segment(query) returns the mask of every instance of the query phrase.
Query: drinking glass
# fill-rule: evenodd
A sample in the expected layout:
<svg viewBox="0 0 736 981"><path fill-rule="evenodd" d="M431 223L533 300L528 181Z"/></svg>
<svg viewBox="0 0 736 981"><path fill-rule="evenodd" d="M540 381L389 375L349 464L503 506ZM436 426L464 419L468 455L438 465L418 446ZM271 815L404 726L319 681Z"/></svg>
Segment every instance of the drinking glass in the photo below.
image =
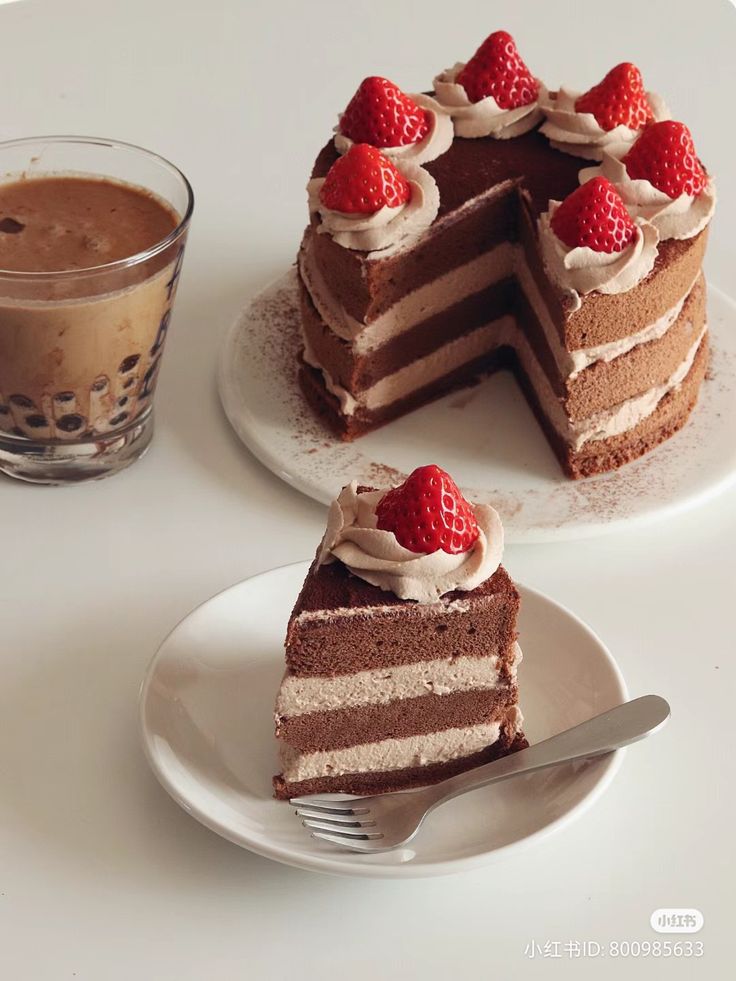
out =
<svg viewBox="0 0 736 981"><path fill-rule="evenodd" d="M0 142L0 183L44 177L86 177L130 185L155 197L175 215L176 227L144 251L93 267L34 272L0 269L0 471L31 482L61 484L109 476L130 465L146 451L153 435L153 398L170 321L194 201L191 186L182 172L169 161L145 149L118 141L86 137L55 136ZM9 235L19 223L0 214L0 232Z"/></svg>

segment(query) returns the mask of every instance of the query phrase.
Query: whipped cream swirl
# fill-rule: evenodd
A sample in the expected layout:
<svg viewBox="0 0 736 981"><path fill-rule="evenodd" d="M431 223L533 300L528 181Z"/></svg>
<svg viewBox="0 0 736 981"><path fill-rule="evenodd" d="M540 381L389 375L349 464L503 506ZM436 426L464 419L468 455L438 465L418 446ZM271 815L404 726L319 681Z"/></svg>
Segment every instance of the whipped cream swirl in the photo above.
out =
<svg viewBox="0 0 736 981"><path fill-rule="evenodd" d="M660 240L692 238L705 228L714 213L716 201L716 191L714 182L711 178L702 192L695 196L684 193L673 199L646 179L630 179L623 159L631 148L629 143L617 143L605 149L601 166L582 169L578 175L581 184L597 176L604 176L613 183L631 214L646 219L658 229Z"/></svg>
<svg viewBox="0 0 736 981"><path fill-rule="evenodd" d="M642 131L619 125L608 131L602 128L592 113L575 111L575 103L582 93L561 86L557 93L540 93L540 105L546 119L540 130L549 140L553 147L569 154L592 160L601 160L604 151L609 145L625 143L631 146ZM655 122L671 118L665 103L656 93L646 92L647 97Z"/></svg>
<svg viewBox="0 0 736 981"><path fill-rule="evenodd" d="M320 191L324 183L325 178L312 178L307 185L310 213L318 213L321 219L317 229L318 233L330 234L337 243L349 249L370 252L396 250L417 238L431 225L438 213L440 201L438 188L434 179L427 171L417 165L401 164L397 167L410 184L411 196L409 201L397 207L384 206L373 214L345 213L325 207L320 198Z"/></svg>
<svg viewBox="0 0 736 981"><path fill-rule="evenodd" d="M426 111L429 124L429 130L426 136L418 142L400 146L378 147L381 153L394 163L403 162L419 165L432 161L446 152L451 146L454 136L453 122L449 112L434 99L424 94L413 94L409 96L415 103ZM354 145L354 141L347 136L341 133L338 125L335 129L334 144L337 152L343 155Z"/></svg>
<svg viewBox="0 0 736 981"><path fill-rule="evenodd" d="M645 219L635 218L635 236L631 244L620 252L612 253L599 252L587 247L569 247L557 237L551 226L551 220L560 202L550 200L550 209L539 217L539 234L544 264L552 280L565 291L572 295L573 306L576 310L580 304L579 295L597 291L601 293L612 294L626 292L635 286L651 272L657 256L659 236L657 229Z"/></svg>
<svg viewBox="0 0 736 981"><path fill-rule="evenodd" d="M433 83L436 100L452 115L455 132L459 137L474 138L490 136L499 139L506 139L522 135L536 126L543 118L539 100L547 96L547 90L539 80L538 99L526 105L511 109L501 109L493 96L488 96L475 103L470 100L463 86L456 80L466 63L457 63L451 68L447 69L435 77Z"/></svg>
<svg viewBox="0 0 736 981"><path fill-rule="evenodd" d="M421 604L436 603L443 594L455 590L470 591L492 576L499 567L503 552L503 528L497 512L489 505L472 505L480 534L467 553L451 554L440 550L430 554L413 552L400 545L394 534L377 528L376 506L384 494L383 490L358 493L357 482L353 482L344 488L329 510L327 526L318 557L319 565L338 559L356 576L404 600L414 600Z"/></svg>

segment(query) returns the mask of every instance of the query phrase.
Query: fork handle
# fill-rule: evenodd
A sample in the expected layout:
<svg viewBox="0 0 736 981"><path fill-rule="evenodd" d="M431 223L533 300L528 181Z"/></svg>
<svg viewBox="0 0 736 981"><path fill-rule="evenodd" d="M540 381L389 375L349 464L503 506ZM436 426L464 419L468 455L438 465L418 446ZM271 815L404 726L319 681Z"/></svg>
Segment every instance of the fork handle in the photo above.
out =
<svg viewBox="0 0 736 981"><path fill-rule="evenodd" d="M659 730L670 716L670 707L664 699L656 695L648 695L634 699L550 738L505 757L457 775L435 786L437 797L431 807L435 807L464 792L482 787L513 776L576 760L585 759L603 755L639 740Z"/></svg>

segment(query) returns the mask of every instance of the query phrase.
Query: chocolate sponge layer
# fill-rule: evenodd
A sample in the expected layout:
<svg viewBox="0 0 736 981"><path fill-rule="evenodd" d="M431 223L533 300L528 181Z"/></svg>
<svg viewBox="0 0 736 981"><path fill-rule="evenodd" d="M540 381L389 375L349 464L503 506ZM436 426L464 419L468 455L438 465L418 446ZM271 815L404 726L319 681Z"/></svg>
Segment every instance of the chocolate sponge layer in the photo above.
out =
<svg viewBox="0 0 736 981"><path fill-rule="evenodd" d="M417 359L429 354L453 340L482 326L502 313L513 309L517 292L515 280L506 278L454 304L448 309L431 316L365 355L357 355L349 342L339 337L324 323L316 309L307 290L300 281L302 327L305 339L320 365L326 369L333 380L354 395L368 388L377 381Z"/></svg>
<svg viewBox="0 0 736 981"><path fill-rule="evenodd" d="M481 657L495 654L500 658L501 679L512 680L519 595L506 571L501 566L492 577L470 592L455 591L445 595L438 604L426 605L402 600L354 576L339 561L326 565L312 566L289 622L286 641L287 668L294 674L332 676L377 668L458 656Z"/></svg>
<svg viewBox="0 0 736 981"><path fill-rule="evenodd" d="M444 694L431 693L413 698L400 699L384 704L373 704L329 711L314 712L283 719L278 728L278 736L295 749L305 753L347 747L388 739L429 733L448 728L459 728L485 723L504 716L507 709L518 701L518 689L514 683L487 690L457 691Z"/></svg>
<svg viewBox="0 0 736 981"><path fill-rule="evenodd" d="M584 419L666 383L683 363L704 326L706 318L706 291L702 275L696 282L684 303L678 316L662 337L640 344L611 361L599 361L587 367L566 384L565 408L572 420Z"/></svg>

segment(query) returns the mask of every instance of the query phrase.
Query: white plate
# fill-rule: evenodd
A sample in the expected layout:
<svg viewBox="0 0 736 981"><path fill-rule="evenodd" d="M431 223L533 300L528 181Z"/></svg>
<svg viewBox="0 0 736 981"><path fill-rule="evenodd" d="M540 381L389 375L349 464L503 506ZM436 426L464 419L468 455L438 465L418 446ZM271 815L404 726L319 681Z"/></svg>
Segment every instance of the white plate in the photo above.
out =
<svg viewBox="0 0 736 981"><path fill-rule="evenodd" d="M188 813L227 839L264 856L302 868L340 874L394 877L439 875L476 867L550 833L578 815L608 787L624 751L583 764L570 764L482 789L447 803L433 815L410 847L369 857L344 851L309 837L287 803L272 799L271 777L278 769L273 726L273 704L284 667L283 640L288 617L309 565L305 562L272 570L232 587L197 608L171 632L152 661L141 689L140 718L146 755L161 784ZM613 659L599 639L571 613L539 593L522 587L520 640L524 653L519 680L526 735L534 743L627 700L626 685Z"/></svg>
<svg viewBox="0 0 736 981"><path fill-rule="evenodd" d="M622 524L662 517L698 504L725 487L736 475L736 305L722 293L709 286L712 368L693 416L681 432L642 459L613 473L577 481L567 480L510 373L500 372L469 389L449 395L352 443L343 443L325 429L306 404L296 382L296 357L299 344L296 275L293 270L266 289L246 307L225 338L219 368L219 389L225 412L237 434L258 459L274 473L310 497L329 504L344 484L355 478L365 484L396 482L417 466L432 462L447 468L471 499L493 504L502 516L508 542L550 541L596 535L620 528Z"/></svg>

